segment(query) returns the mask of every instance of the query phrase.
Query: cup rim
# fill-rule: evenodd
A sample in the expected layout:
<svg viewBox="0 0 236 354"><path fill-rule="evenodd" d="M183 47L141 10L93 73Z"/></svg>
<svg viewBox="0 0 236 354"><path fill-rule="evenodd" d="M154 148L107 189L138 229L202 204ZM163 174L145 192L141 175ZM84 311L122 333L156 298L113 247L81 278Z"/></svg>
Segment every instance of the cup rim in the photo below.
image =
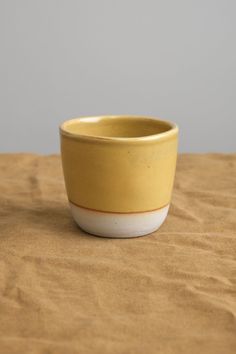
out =
<svg viewBox="0 0 236 354"><path fill-rule="evenodd" d="M177 135L179 129L178 128L177 124L170 121L161 119L157 117L140 115L130 115L110 115L88 116L83 116L69 119L60 124L59 129L61 135L74 139L81 140L107 142L127 143L130 142L142 142L155 141L165 139ZM166 131L150 135L141 136L137 137L112 137L106 136L88 135L69 132L66 127L72 123L82 121L94 121L98 122L102 120L107 118L112 119L127 118L131 118L135 120L141 119L145 119L148 121L153 121L167 124L171 128Z"/></svg>

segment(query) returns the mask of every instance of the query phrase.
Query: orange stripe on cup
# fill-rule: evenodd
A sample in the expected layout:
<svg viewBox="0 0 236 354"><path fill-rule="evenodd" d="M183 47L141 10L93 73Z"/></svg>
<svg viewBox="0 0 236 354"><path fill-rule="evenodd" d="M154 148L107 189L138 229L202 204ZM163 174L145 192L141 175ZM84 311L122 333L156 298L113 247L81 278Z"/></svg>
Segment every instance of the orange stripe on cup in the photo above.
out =
<svg viewBox="0 0 236 354"><path fill-rule="evenodd" d="M105 213L116 214L133 214L153 212L160 210L168 206L169 204L169 203L161 207L150 210L141 211L123 212L113 211L109 211L99 210L82 206L75 203L70 200L69 201L70 203L77 207L87 210L95 212Z"/></svg>

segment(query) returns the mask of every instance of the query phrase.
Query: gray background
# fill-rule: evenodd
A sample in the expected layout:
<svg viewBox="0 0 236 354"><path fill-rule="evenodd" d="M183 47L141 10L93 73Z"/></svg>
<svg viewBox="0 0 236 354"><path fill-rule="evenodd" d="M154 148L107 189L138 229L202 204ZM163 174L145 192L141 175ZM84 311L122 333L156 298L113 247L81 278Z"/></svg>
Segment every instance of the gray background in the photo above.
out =
<svg viewBox="0 0 236 354"><path fill-rule="evenodd" d="M0 93L1 97L0 112L0 152L28 151L42 153L59 152L58 125L68 118L84 115L117 114L141 114L157 116L177 122L181 130L180 151L189 152L201 152L216 151L227 152L236 151L236 23L235 19L236 7L236 0L106 0L39 0L0 0Z"/></svg>

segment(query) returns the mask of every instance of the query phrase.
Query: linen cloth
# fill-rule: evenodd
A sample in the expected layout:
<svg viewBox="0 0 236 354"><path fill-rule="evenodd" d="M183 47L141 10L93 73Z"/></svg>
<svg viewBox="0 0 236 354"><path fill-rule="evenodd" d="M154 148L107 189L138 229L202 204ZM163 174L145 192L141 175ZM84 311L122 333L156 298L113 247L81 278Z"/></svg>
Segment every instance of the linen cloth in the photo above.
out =
<svg viewBox="0 0 236 354"><path fill-rule="evenodd" d="M158 231L143 237L131 239L108 239L91 236L80 230L72 220L67 201L59 156L42 156L30 154L2 154L0 158L0 354L72 354L76 353L87 354L170 354L174 353L189 354L236 354L236 154L196 154L179 156L171 207L166 221Z"/></svg>

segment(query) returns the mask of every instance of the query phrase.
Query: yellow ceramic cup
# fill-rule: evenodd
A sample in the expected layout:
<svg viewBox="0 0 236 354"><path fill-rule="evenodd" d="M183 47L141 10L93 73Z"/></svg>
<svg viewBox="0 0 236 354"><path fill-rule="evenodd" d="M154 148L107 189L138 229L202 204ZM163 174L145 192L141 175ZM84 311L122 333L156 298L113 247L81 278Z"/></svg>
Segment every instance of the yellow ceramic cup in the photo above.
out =
<svg viewBox="0 0 236 354"><path fill-rule="evenodd" d="M167 215L170 202L175 172L177 152L178 129L176 125L170 122L158 120L153 118L140 116L101 116L99 117L86 117L69 120L63 123L60 128L62 161L67 193L73 217L80 227L91 234L108 237L133 237L145 235L158 229L165 219Z"/></svg>

